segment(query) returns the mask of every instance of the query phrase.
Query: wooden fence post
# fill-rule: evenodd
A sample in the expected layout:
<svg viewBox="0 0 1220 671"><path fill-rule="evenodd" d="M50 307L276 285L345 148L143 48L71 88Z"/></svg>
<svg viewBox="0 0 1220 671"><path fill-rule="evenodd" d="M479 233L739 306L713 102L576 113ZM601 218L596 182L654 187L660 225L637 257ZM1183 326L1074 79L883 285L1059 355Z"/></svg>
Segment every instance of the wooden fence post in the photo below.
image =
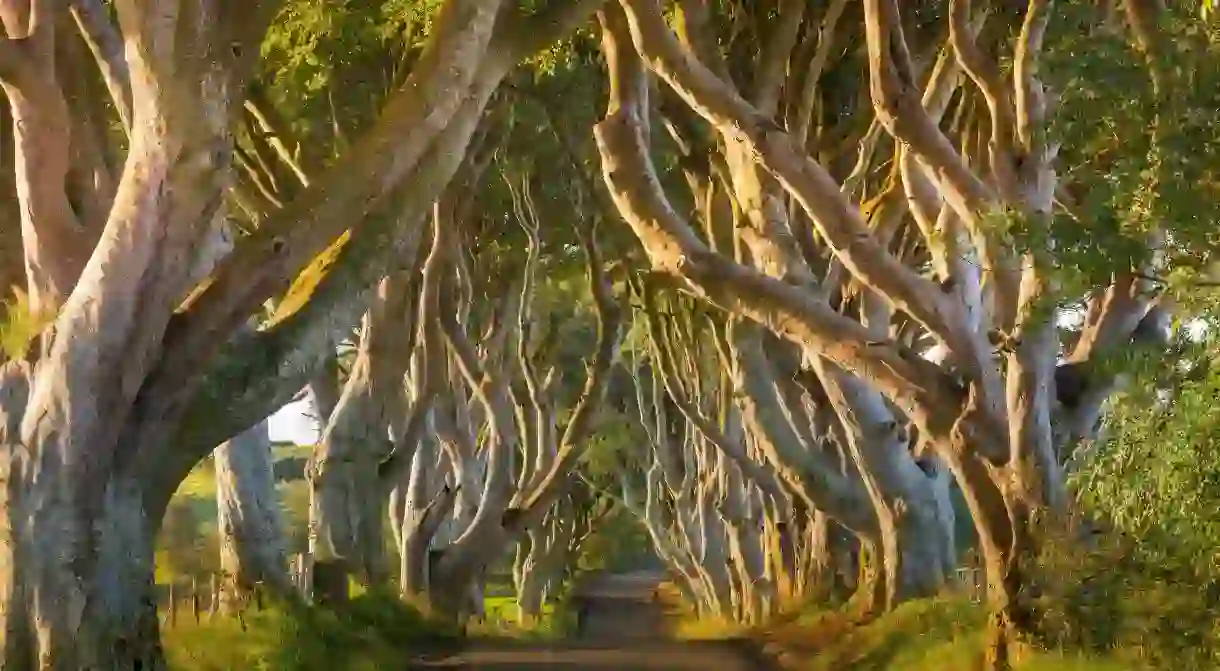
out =
<svg viewBox="0 0 1220 671"><path fill-rule="evenodd" d="M985 586L982 581L980 569L969 567L962 567L955 570L957 585L966 591L970 599L975 603L981 603L983 599L983 594Z"/></svg>
<svg viewBox="0 0 1220 671"><path fill-rule="evenodd" d="M196 623L199 623L201 619L201 608L197 576L192 576L191 591L192 608Z"/></svg>
<svg viewBox="0 0 1220 671"><path fill-rule="evenodd" d="M167 617L170 628L176 625L176 597L174 583L171 579L168 585L168 608Z"/></svg>

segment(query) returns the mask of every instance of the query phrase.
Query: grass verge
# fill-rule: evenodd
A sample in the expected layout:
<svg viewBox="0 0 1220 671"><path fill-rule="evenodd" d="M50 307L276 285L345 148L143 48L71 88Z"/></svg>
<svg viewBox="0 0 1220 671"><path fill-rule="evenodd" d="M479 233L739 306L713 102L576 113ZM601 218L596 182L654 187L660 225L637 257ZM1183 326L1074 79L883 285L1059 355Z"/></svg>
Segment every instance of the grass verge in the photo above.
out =
<svg viewBox="0 0 1220 671"><path fill-rule="evenodd" d="M768 651L778 656L784 668L805 671L836 671L848 669L863 671L973 671L979 667L983 651L986 622L986 608L959 597L943 597L910 602L864 626L855 626L840 612L809 612L755 633L755 637L767 642ZM1133 671L1139 667L1102 658L1066 653L1025 650L1018 654L1013 668L1028 671Z"/></svg>
<svg viewBox="0 0 1220 671"><path fill-rule="evenodd" d="M535 621L520 621L517 601L515 597L505 595L488 596L484 600L486 618L484 622L472 622L466 631L470 637L512 638L537 640L562 638L571 632L572 624L570 615L564 602L544 604L542 616Z"/></svg>
<svg viewBox="0 0 1220 671"><path fill-rule="evenodd" d="M241 617L225 616L196 622L189 618L180 618L175 625L164 627L163 638L171 668L180 671L228 671L234 669L257 671L370 671L403 667L409 655L436 644L457 640L457 630L433 621L389 594L365 593L338 609L300 606L278 606L259 611L249 611Z"/></svg>

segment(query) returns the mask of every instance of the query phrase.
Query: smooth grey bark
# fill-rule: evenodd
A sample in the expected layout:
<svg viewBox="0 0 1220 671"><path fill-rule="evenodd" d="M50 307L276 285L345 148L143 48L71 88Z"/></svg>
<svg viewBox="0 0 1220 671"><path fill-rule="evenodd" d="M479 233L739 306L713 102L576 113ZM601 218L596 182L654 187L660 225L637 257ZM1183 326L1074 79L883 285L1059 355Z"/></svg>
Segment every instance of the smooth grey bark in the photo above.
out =
<svg viewBox="0 0 1220 671"><path fill-rule="evenodd" d="M935 594L956 566L953 541L952 512L943 510L940 490L947 486L948 472L935 466L935 459L928 455L926 467L921 468L911 455L908 435L879 394L862 381L823 361L815 363L832 404L838 413L858 471L866 483L878 521L885 582L885 607L891 608L908 599Z"/></svg>
<svg viewBox="0 0 1220 671"><path fill-rule="evenodd" d="M337 356L333 351L333 345L329 345L327 354L317 372L310 380L309 389L309 396L314 409L315 417L321 427L325 427L338 404L341 391L339 387L339 377Z"/></svg>
<svg viewBox="0 0 1220 671"><path fill-rule="evenodd" d="M536 621L542 617L544 604L555 595L563 577L564 569L570 561L576 536L578 512L570 498L565 498L554 507L542 525L529 529L519 543L520 566L515 569L519 622Z"/></svg>
<svg viewBox="0 0 1220 671"><path fill-rule="evenodd" d="M94 526L94 537L99 539L98 564L85 593L83 617L102 626L84 628L82 633L95 638L86 642L86 650L103 651L98 656L102 661L84 662L80 668L111 668L108 658L162 659L158 616L154 593L154 563L155 529L164 512L146 510L141 485L124 477L111 482L106 491L102 512ZM140 631L147 635L130 640L120 635L116 640L111 638L114 632ZM113 668L139 668L140 664L127 665L120 663Z"/></svg>
<svg viewBox="0 0 1220 671"><path fill-rule="evenodd" d="M390 523L398 525L399 575L399 587L402 594L409 597L427 595L429 580L428 558L437 524L429 524L429 517L443 516L430 505L431 491L429 480L430 471L434 470L438 452L435 440L427 436L416 449L405 491L396 495L402 497L402 515Z"/></svg>
<svg viewBox="0 0 1220 671"><path fill-rule="evenodd" d="M32 664L35 646L28 620L27 603L21 574L22 562L18 552L21 546L14 541L21 524L19 502L22 469L26 460L20 445L19 432L23 410L28 400L31 368L24 361L9 360L0 370L0 428L4 433L0 438L0 624L3 628L3 649L0 659L2 668L23 668Z"/></svg>
<svg viewBox="0 0 1220 671"><path fill-rule="evenodd" d="M411 272L403 270L384 278L378 286L376 298L364 319L356 359L335 410L329 418L308 470L310 489L310 547L315 559L316 594L320 600L345 600L348 575L355 577L370 585L380 583L388 574L384 559L383 515L389 475L383 478L383 464L402 449L408 454L401 458L409 464L409 450L415 449L400 427L399 415L407 403L404 380L414 351L416 327L415 298L419 288ZM416 398L415 404L430 402L425 398Z"/></svg>
<svg viewBox="0 0 1220 671"><path fill-rule="evenodd" d="M291 590L282 530L280 505L274 481L271 444L267 422L265 421L219 446L214 453L221 568L224 576L223 607L231 609L257 589L264 589L275 594L289 594Z"/></svg>
<svg viewBox="0 0 1220 671"><path fill-rule="evenodd" d="M546 598L545 589L550 577L546 569L539 565L532 563L528 557L523 567L521 577L516 586L518 613L518 621L522 623L538 622L543 615Z"/></svg>
<svg viewBox="0 0 1220 671"><path fill-rule="evenodd" d="M343 598L346 580L329 574L361 574L376 581L384 572L380 565L382 512L383 500L368 501L357 495L378 486L378 464L394 450L387 439L389 420L384 398L374 408L367 379L375 372L367 369L369 363L366 357L357 361L364 379L350 380L327 426L316 462L321 468L312 470L316 478L315 496L311 496L311 548L319 561L314 573L324 584L319 587L333 585L336 589L335 598ZM472 85L471 93L446 130L454 149L436 169L456 173L477 129L483 110L512 65L499 59L487 58ZM381 425L381 430L368 431L372 420ZM332 461L333 470L326 476L326 461ZM351 457L337 458L342 452L349 452ZM404 362L400 369L404 372L408 364Z"/></svg>

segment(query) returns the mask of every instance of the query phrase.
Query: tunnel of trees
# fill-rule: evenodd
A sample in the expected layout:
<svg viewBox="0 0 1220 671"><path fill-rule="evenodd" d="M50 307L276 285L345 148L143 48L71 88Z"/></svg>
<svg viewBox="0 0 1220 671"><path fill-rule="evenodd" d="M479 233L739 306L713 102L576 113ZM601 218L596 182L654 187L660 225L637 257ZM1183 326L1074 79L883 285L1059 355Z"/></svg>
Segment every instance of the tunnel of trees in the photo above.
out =
<svg viewBox="0 0 1220 671"><path fill-rule="evenodd" d="M0 0L0 109L0 271L7 291L0 390L3 437L2 662L4 669L164 669L155 596L156 545L175 491L203 461L215 472L219 555L228 599L258 587L290 600L289 538L274 483L303 477L308 487L307 540L318 601L344 602L351 584L387 585L453 619L480 613L488 568L509 556L522 617L539 617L607 518L631 520L698 613L757 625L794 603L838 599L860 623L943 590L970 555L984 575L990 668L1006 668L1014 643L1036 633L1051 585L1041 568L1051 547L1093 546L1124 534L1146 538L1149 551L1199 558L1202 575L1217 549L1212 403L1215 222L1220 195L1220 30L1197 0L1061 0L378 0ZM323 428L309 458L275 462L266 418L308 397Z"/></svg>

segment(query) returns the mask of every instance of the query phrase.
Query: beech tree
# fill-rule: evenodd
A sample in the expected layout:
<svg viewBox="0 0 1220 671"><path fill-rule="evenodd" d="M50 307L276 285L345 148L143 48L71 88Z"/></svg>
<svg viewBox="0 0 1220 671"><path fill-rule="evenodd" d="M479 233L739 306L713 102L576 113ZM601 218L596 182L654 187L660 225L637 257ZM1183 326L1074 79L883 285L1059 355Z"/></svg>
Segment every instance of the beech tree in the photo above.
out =
<svg viewBox="0 0 1220 671"><path fill-rule="evenodd" d="M224 581L222 591L225 609L233 610L260 590L268 594L287 594L291 589L273 472L271 445L267 422L263 421L218 447L213 454L217 484L218 532L220 539L220 563Z"/></svg>
<svg viewBox="0 0 1220 671"><path fill-rule="evenodd" d="M553 506L541 524L528 530L518 543L513 565L513 577L516 590L519 622L537 622L543 615L543 605L559 603L565 582L576 575L576 560L599 525L613 510L614 503L612 499L602 496L580 483L569 485L569 492Z"/></svg>
<svg viewBox="0 0 1220 671"><path fill-rule="evenodd" d="M1143 379L1118 364L1131 353L1163 354L1175 285L1205 266L1214 247L1216 39L1197 19L1198 2L978 3L961 0L766 3L636 0L382 2L355 6L286 1L0 0L0 70L13 197L1 210L0 280L20 280L7 309L0 401L4 422L4 664L7 669L164 668L152 591L153 540L176 486L216 445L231 468L261 421L309 387L326 423L310 464L311 540L322 598L342 598L350 578L383 583L386 516L398 551L400 589L454 615L478 610L480 580L489 563L518 548L523 613L538 611L590 508L573 479L614 378L625 284L640 301L635 407L648 434L648 478L623 477L624 498L705 612L758 622L781 602L824 590L833 565L860 565L858 604L866 616L938 590L956 561L950 487L963 493L982 553L994 623L990 659L998 667L1031 615L1023 596L1041 525L1072 513L1066 480L1096 442L1110 397ZM587 283L582 347L563 349L539 307L539 285L555 259L580 256ZM554 56L534 57L585 24L598 8L609 99L586 152L593 54L584 41L571 42L567 90L539 85ZM555 167L574 178L562 217L532 201ZM259 544L251 580L278 581L276 544ZM346 381L336 373L338 344L352 339L355 355ZM509 179L493 202L492 159ZM1070 333L1058 321L1074 311L1083 325ZM222 510L237 512L250 501L223 497ZM531 71L503 84L525 59Z"/></svg>
<svg viewBox="0 0 1220 671"><path fill-rule="evenodd" d="M499 0L450 0L435 8L428 41L401 86L390 94L378 119L295 194L226 252L227 198L232 180L235 129L268 26L282 3L152 3L135 0L65 3L13 0L0 6L6 30L0 70L13 121L14 163L28 290L34 310L55 315L31 353L28 403L5 409L9 417L20 416L19 440L7 443L9 481L20 493L7 499L9 519L16 521L8 562L21 589L9 594L6 668L164 668L152 591L152 539L171 495L190 468L217 445L265 418L304 387L331 354L329 346L362 315L377 282L394 268L398 240L408 242L458 166L490 96L515 63L585 21L596 2L560 3L531 13ZM61 77L59 48L74 41L72 22L85 37L96 66ZM295 300L282 301L277 315L251 334L238 333L249 317L294 285ZM67 103L84 72L98 85L85 106ZM74 179L84 169L92 179Z"/></svg>
<svg viewBox="0 0 1220 671"><path fill-rule="evenodd" d="M572 538L552 546L549 531L575 536L576 527L555 517L553 505L565 501L618 344L617 311L600 254L587 222L576 224L591 290L588 294L598 325L585 385L573 401L571 418L560 423L552 373L542 374L538 368L552 353L547 345L558 332L539 327L534 311L542 253L541 218L563 216L553 206L543 214L533 195L535 177L507 179L507 206L525 234L521 267L490 201L478 193L487 187L480 179L504 129L498 115L492 114L462 170L433 208L430 241L417 247L415 266L385 280L365 320L343 394L329 418L311 465L311 545L315 562L315 593L323 600L344 598L350 575L370 584L384 583L382 517L388 505L390 527L399 557L398 586L405 597L427 599L438 612L462 616L481 613L481 578L488 564L508 552L519 539L537 538L533 547L548 559L535 562L540 589L555 581L545 576L559 572Z"/></svg>
<svg viewBox="0 0 1220 671"><path fill-rule="evenodd" d="M510 309L501 310L481 355L464 326L449 314L438 310L437 322L444 340L470 395L460 394L457 401L468 400L482 409L478 414L485 426L485 474L477 507L467 526L449 545L437 548L428 568L428 598L444 610L462 612L463 604L446 601L467 593L491 561L507 553L525 533L540 530L550 511L568 492L605 391L620 339L619 312L610 279L591 227L580 234L591 298L596 316L596 339L587 359L584 384L566 421L559 421L556 404L539 373L535 339L531 335L533 321L530 311L536 286L538 211L534 211L524 223L532 238L516 299L499 301ZM518 379L523 383L522 394L513 393Z"/></svg>
<svg viewBox="0 0 1220 671"><path fill-rule="evenodd" d="M340 397L328 419L310 466L311 497L310 534L318 592L322 598L341 598L350 573L374 584L383 580L386 570L378 565L384 552L384 509L390 493L412 468L413 456L425 428L437 388L435 364L428 360L440 356L441 346L435 327L424 320L435 320L441 278L447 267L443 240L434 235L430 245L419 239L409 252L421 261L383 279L363 324L354 361ZM468 207L470 185L476 185L494 146L478 148L436 207L446 209ZM401 412L407 401L404 379L413 367L410 413ZM448 218L432 226L453 225Z"/></svg>
<svg viewBox="0 0 1220 671"><path fill-rule="evenodd" d="M1099 12L1083 18L1042 0L987 15L967 1L907 3L866 0L858 17L836 2L819 15L801 2L779 3L775 14L736 7L732 22L704 3L679 1L671 28L656 0L618 0L599 13L610 85L607 113L595 130L606 186L654 271L726 313L747 404L784 393L787 384L772 374L752 388L749 381L776 368L759 355L786 354L785 378L799 370L837 417L827 427L851 458L859 481L828 478L815 450L792 450L791 427L768 421L764 407L754 410L766 462L795 494L873 543L883 563L885 604L934 590L951 564L946 556L943 473L950 473L966 499L984 561L989 603L995 616L988 659L1004 667L1011 638L1029 624L1028 604L1020 598L1040 522L1066 514L1065 463L1080 442L1091 440L1106 400L1120 380L1098 364L1126 346L1164 343L1163 283L1166 210L1139 210L1140 226L1118 232L1108 227L1133 191L1100 204L1089 189L1116 196L1084 163L1096 157L1081 146L1063 150L1051 131L1057 109L1045 86L1048 26L1112 30ZM1152 89L1153 108L1143 107L1148 153L1131 155L1130 163L1153 167L1123 185L1157 193L1172 188L1162 162L1198 107L1163 104L1177 75L1159 59L1158 16L1150 3L1122 3L1120 15L1130 29L1114 40L1145 60L1138 96ZM1091 273L1065 272L1057 245L1097 221L1116 250ZM652 159L662 136L658 119L686 159L681 166L699 197L676 206ZM1085 325L1074 341L1060 343L1059 308L1084 303ZM824 49L838 39L863 41L865 53ZM1182 227L1175 248L1190 250L1190 229ZM873 504L868 508L846 504L854 493ZM1194 194L1209 194L1212 180L1202 178ZM1011 53L1013 66L1007 78L998 64ZM840 89L826 87L832 71Z"/></svg>
<svg viewBox="0 0 1220 671"><path fill-rule="evenodd" d="M641 402L641 421L648 427L652 446L651 464L642 483L630 472L623 473L624 501L642 518L662 559L682 577L684 590L703 614L753 625L772 613L777 580L768 561L763 519L787 502L784 498L769 498L742 475L742 468L727 455L735 451L750 459L739 413L731 408L720 408L720 414L729 413L725 435L710 428L699 414L684 427L678 430L664 408L673 401L672 395ZM713 387L708 395L713 399L728 397ZM691 403L690 396L684 393L679 407Z"/></svg>

